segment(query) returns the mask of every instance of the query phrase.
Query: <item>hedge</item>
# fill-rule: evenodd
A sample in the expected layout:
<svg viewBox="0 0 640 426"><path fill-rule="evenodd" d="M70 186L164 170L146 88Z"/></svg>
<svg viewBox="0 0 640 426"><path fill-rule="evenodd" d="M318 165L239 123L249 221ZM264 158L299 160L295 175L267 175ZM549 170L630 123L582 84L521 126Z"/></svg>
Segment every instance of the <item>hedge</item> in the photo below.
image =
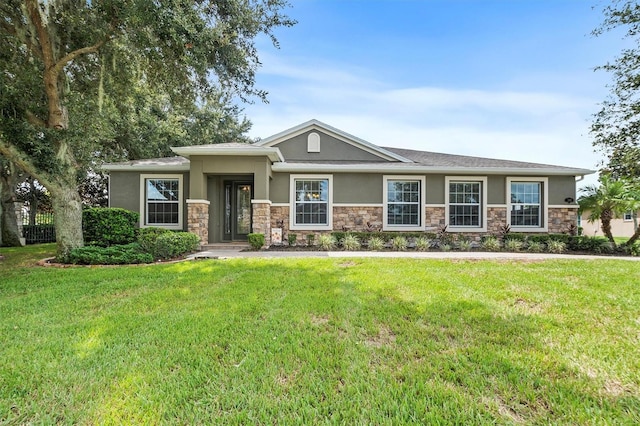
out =
<svg viewBox="0 0 640 426"><path fill-rule="evenodd" d="M91 208L83 210L83 236L85 244L105 247L132 243L136 241L136 230L139 219L139 213L120 208Z"/></svg>

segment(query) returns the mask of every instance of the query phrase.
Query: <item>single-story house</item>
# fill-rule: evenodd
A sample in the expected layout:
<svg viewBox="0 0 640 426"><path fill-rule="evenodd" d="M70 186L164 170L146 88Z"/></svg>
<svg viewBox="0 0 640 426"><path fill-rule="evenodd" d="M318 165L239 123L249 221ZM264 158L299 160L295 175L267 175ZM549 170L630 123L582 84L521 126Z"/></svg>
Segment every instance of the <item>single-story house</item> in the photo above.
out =
<svg viewBox="0 0 640 426"><path fill-rule="evenodd" d="M188 146L171 148L179 156L108 164L103 167L110 175L109 205L140 212L140 227L155 226L191 231L200 236L202 244L246 240L249 233L265 233L267 244L271 243L272 229L281 229L283 234L296 233L299 237L337 230L430 231L446 225L449 232L464 233L473 238L489 233L495 233L508 224L513 232L555 233L564 231L577 222L576 182L594 171L578 168L447 154L378 146L316 120L312 120L251 144L233 143ZM281 234L276 230L273 234L275 239Z"/></svg>
<svg viewBox="0 0 640 426"><path fill-rule="evenodd" d="M634 212L630 211L626 211L621 217L613 218L610 223L613 237L625 237L629 238L634 234L636 222L634 219ZM602 225L600 220L589 222L590 211L587 210L582 212L578 218L578 224L582 229L582 234L588 236L604 236L601 226ZM636 218L640 217L640 210L635 215Z"/></svg>

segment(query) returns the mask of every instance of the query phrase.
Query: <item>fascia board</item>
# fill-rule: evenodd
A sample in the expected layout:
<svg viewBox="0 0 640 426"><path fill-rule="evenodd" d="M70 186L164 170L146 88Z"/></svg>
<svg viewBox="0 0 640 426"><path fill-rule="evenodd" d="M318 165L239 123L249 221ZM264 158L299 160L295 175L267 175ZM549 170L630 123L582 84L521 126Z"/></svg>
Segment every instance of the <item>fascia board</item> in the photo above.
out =
<svg viewBox="0 0 640 426"><path fill-rule="evenodd" d="M206 155L229 156L267 156L272 162L283 162L284 158L278 148L261 147L234 148L194 146L188 147L171 147L172 151L177 154L188 158L194 155Z"/></svg>

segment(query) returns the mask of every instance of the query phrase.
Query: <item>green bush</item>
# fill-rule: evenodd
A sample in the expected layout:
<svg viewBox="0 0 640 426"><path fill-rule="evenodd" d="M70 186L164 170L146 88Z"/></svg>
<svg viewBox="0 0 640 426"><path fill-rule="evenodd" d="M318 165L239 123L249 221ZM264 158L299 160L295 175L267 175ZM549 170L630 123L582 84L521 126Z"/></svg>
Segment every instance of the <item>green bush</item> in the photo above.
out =
<svg viewBox="0 0 640 426"><path fill-rule="evenodd" d="M313 246L315 243L315 234L308 234L306 237L307 241L307 245L309 246Z"/></svg>
<svg viewBox="0 0 640 426"><path fill-rule="evenodd" d="M501 248L501 244L499 240L495 237L493 236L488 236L484 238L483 237L481 244L482 249L489 251L499 251Z"/></svg>
<svg viewBox="0 0 640 426"><path fill-rule="evenodd" d="M472 242L468 240L461 240L459 241L458 242L458 246L459 250L464 251L470 251L472 247Z"/></svg>
<svg viewBox="0 0 640 426"><path fill-rule="evenodd" d="M566 243L562 241L551 239L547 244L547 250L549 253L553 253L558 254L565 252L567 247Z"/></svg>
<svg viewBox="0 0 640 426"><path fill-rule="evenodd" d="M85 244L106 247L113 245L120 245L132 243L136 241L136 230L139 218L139 213L130 211L120 208L91 208L83 210L82 222L83 236Z"/></svg>
<svg viewBox="0 0 640 426"><path fill-rule="evenodd" d="M114 245L109 247L93 246L89 246L73 249L70 253L68 259L68 263L89 265L124 264L150 263L154 261L153 256L149 253L145 252L138 243L131 243L126 245Z"/></svg>
<svg viewBox="0 0 640 426"><path fill-rule="evenodd" d="M412 240L423 237L433 240L437 237L435 233L415 232L406 232L386 231L364 232L359 232L351 231L347 232L343 231L335 231L331 233L337 241L342 241L347 234L355 236L361 241L369 241L370 238L375 237L382 239L385 242L389 242L394 238L399 236L407 239L408 240Z"/></svg>
<svg viewBox="0 0 640 426"><path fill-rule="evenodd" d="M536 241L529 241L527 245L527 251L531 252L532 253L540 253L544 251L544 247L545 247L543 243Z"/></svg>
<svg viewBox="0 0 640 426"><path fill-rule="evenodd" d="M415 241L415 247L417 251L425 251L429 249L431 245L432 241L428 238L424 236L420 236L422 237L418 237Z"/></svg>
<svg viewBox="0 0 640 426"><path fill-rule="evenodd" d="M512 234L509 234L504 243L504 246L507 251L516 252L517 252L521 251L524 245L524 244L523 240L512 238Z"/></svg>
<svg viewBox="0 0 640 426"><path fill-rule="evenodd" d="M289 233L287 238L289 246L295 246L296 244L297 238L297 234L293 233Z"/></svg>
<svg viewBox="0 0 640 426"><path fill-rule="evenodd" d="M251 246L254 250L260 250L265 244L265 235L260 233L251 233L249 234L248 235L248 241Z"/></svg>
<svg viewBox="0 0 640 426"><path fill-rule="evenodd" d="M164 228L154 227L146 227L148 228L143 228L138 231L138 242L144 251L151 253L155 257L156 242L158 237L163 234L172 233L173 231Z"/></svg>
<svg viewBox="0 0 640 426"><path fill-rule="evenodd" d="M359 239L355 236L351 234L347 234L341 241L341 244L345 250L354 251L358 250L361 248L361 244Z"/></svg>
<svg viewBox="0 0 640 426"><path fill-rule="evenodd" d="M403 236L395 236L391 241L391 246L393 250L398 251L406 251L408 244L407 239Z"/></svg>
<svg viewBox="0 0 640 426"><path fill-rule="evenodd" d="M159 235L156 240L155 249L153 253L155 258L160 259L172 259L190 252L197 250L200 242L199 237L193 233L185 232L167 232Z"/></svg>
<svg viewBox="0 0 640 426"><path fill-rule="evenodd" d="M378 251L383 249L385 244L384 240L376 236L369 238L367 245L368 249L374 251Z"/></svg>
<svg viewBox="0 0 640 426"><path fill-rule="evenodd" d="M318 240L318 244L321 250L328 251L334 249L336 244L336 240L334 236L330 234L321 234Z"/></svg>

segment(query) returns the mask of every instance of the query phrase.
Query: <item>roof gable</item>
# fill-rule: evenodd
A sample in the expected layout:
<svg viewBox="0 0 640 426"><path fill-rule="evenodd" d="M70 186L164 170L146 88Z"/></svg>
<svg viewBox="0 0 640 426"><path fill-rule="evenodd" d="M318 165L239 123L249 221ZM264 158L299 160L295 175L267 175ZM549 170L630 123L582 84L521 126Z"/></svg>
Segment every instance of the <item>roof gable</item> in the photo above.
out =
<svg viewBox="0 0 640 426"><path fill-rule="evenodd" d="M381 161L411 163L412 161L398 154L385 149L352 135L314 119L274 135L255 143L254 146L271 147L279 147L286 161L296 160L341 161ZM312 134L319 135L319 147L318 152L312 152L307 149L307 139ZM315 135L310 138L318 139Z"/></svg>

